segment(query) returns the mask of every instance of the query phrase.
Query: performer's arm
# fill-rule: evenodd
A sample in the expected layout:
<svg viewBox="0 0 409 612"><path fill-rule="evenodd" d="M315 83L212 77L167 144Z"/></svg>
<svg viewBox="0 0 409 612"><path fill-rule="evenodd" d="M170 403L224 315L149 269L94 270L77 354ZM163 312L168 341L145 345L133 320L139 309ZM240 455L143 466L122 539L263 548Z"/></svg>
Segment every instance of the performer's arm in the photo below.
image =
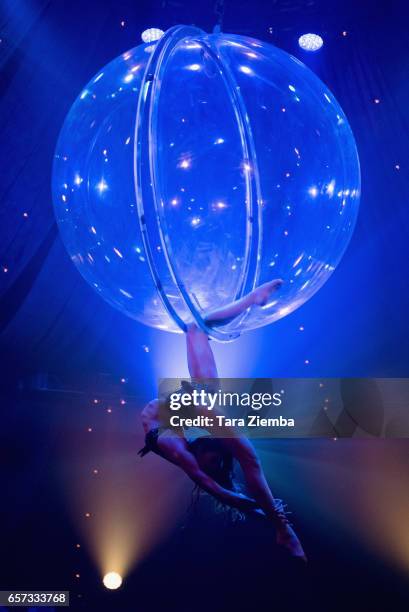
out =
<svg viewBox="0 0 409 612"><path fill-rule="evenodd" d="M225 488L220 485L201 469L193 454L185 448L186 441L180 438L161 436L158 443L162 456L182 469L197 485L222 503L238 509L245 512L255 510L259 507L254 500L235 492Z"/></svg>

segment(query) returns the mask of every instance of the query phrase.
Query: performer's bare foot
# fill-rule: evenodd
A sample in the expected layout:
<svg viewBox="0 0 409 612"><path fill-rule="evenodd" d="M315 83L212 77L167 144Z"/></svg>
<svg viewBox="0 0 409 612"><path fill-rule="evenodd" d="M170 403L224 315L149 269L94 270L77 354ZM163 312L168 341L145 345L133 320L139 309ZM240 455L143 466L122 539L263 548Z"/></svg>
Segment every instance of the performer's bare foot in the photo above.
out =
<svg viewBox="0 0 409 612"><path fill-rule="evenodd" d="M275 497L274 506L275 513L274 513L273 519L276 529L276 541L278 545L286 548L290 555L301 559L306 562L307 558L298 537L288 521L286 507L281 499Z"/></svg>
<svg viewBox="0 0 409 612"><path fill-rule="evenodd" d="M306 562L307 558L303 549L301 543L293 529L288 522L283 522L281 525L277 526L277 530L276 539L278 545L282 546L287 549L291 556L299 558Z"/></svg>
<svg viewBox="0 0 409 612"><path fill-rule="evenodd" d="M274 279L256 288L252 293L253 303L256 305L262 306L266 305L272 293L280 288L283 283L283 279Z"/></svg>

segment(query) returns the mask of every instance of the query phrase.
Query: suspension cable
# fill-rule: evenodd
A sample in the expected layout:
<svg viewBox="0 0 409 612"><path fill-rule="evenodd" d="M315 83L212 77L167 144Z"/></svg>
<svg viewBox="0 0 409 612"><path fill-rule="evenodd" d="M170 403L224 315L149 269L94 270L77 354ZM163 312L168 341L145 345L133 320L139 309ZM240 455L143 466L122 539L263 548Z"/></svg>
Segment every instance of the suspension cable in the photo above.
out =
<svg viewBox="0 0 409 612"><path fill-rule="evenodd" d="M224 0L216 0L215 2L214 9L214 13L216 16L217 21L213 29L213 33L218 33L222 31L223 23L225 8L225 4Z"/></svg>

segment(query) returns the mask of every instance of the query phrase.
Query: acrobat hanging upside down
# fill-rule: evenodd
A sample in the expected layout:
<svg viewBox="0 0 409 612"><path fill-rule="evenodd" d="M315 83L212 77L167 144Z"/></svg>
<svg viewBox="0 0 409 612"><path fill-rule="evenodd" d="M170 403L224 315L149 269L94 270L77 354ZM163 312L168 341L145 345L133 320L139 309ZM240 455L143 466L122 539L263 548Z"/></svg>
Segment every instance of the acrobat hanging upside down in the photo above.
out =
<svg viewBox="0 0 409 612"><path fill-rule="evenodd" d="M263 514L276 530L276 541L293 556L306 560L305 553L299 540L287 518L282 501L274 498L266 479L259 459L251 443L233 427L226 426L226 437L215 437L213 427L209 424L208 435L190 441L185 437L183 428L169 429L168 420L163 419L163 410L169 410L169 406L155 398L144 408L142 414L142 421L145 434L145 447L138 452L142 457L151 451L182 469L196 485L222 503L244 512L258 512ZM191 378L200 381L219 378L214 357L208 337L193 323L186 330L187 361ZM215 326L225 324L238 316L249 308L256 308L266 304L271 294L281 286L283 280L277 279L260 286L239 300L207 315L205 320L208 326ZM235 459L240 465L245 479L248 495L237 492L233 478L233 467ZM194 409L197 416L208 416L207 407L198 406ZM190 383L184 383L188 391ZM220 426L218 426L218 436L220 436Z"/></svg>

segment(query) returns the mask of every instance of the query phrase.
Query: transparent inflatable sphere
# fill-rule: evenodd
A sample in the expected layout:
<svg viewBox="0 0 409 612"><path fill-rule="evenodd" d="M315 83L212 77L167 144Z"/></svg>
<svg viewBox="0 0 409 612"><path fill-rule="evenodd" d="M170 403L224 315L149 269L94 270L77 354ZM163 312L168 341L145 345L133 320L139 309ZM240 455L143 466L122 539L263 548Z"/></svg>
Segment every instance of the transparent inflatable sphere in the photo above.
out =
<svg viewBox="0 0 409 612"><path fill-rule="evenodd" d="M317 77L297 59L268 44L245 37L226 34L208 34L194 27L177 26L168 31L156 44L143 44L127 52L103 68L81 92L65 120L56 149L53 176L53 195L56 215L65 246L82 275L106 301L131 317L156 328L179 332L187 322L195 321L205 329L204 314L238 298L256 286L278 276L286 282L265 306L249 310L230 323L207 331L215 338L227 341L243 331L267 325L300 307L323 285L337 266L352 234L358 210L360 186L359 162L354 138L345 115L333 95Z"/></svg>

